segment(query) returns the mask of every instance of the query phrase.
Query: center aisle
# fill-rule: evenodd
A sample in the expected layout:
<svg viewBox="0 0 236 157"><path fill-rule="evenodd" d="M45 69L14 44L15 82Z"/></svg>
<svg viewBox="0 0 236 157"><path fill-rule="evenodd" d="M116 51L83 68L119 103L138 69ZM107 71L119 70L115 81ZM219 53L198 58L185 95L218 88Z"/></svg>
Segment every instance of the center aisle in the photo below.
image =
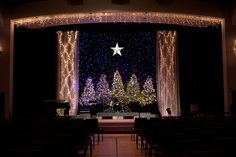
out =
<svg viewBox="0 0 236 157"><path fill-rule="evenodd" d="M99 143L101 144L96 144L95 148L93 150L93 157L144 157L144 154L141 153L139 149L137 149L134 141L131 141L131 139L130 134L104 134L104 140ZM89 156L89 154L86 155Z"/></svg>

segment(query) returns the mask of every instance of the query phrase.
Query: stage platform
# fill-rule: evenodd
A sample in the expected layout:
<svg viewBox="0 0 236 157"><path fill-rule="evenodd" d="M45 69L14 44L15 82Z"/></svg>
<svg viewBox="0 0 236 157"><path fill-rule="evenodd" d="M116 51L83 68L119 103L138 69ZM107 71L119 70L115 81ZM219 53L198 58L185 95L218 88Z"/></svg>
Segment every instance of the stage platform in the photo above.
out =
<svg viewBox="0 0 236 157"><path fill-rule="evenodd" d="M99 126L103 131L106 134L117 134L121 133L122 134L127 133L131 133L131 131L134 126L134 121L136 120L132 119L100 119L98 120Z"/></svg>
<svg viewBox="0 0 236 157"><path fill-rule="evenodd" d="M138 112L118 112L112 113L98 112L96 115L97 118L100 119L112 119L116 120L123 119L134 119L139 117L140 116Z"/></svg>
<svg viewBox="0 0 236 157"><path fill-rule="evenodd" d="M105 132L103 133L131 133L132 129L134 128L135 118L145 118L149 119L152 118L156 118L157 116L156 114L152 114L148 112L139 113L137 112L121 113L117 112L119 113L98 113L97 112L96 117L98 120L100 128Z"/></svg>
<svg viewBox="0 0 236 157"><path fill-rule="evenodd" d="M134 126L135 118L145 118L149 119L152 118L156 118L157 116L156 114L152 114L148 112L144 112L140 113L136 112L122 112L108 113L100 112L95 115L91 115L88 113L84 113L77 116L77 118L87 119L92 118L97 118L99 123L99 127L103 130L104 133L110 133L114 134L121 133L131 133L131 131Z"/></svg>
<svg viewBox="0 0 236 157"><path fill-rule="evenodd" d="M100 112L96 114L96 118L101 119L119 119L117 120L122 119L130 119L141 118L145 118L149 119L152 118L156 118L157 116L156 114L152 114L149 112L140 112L142 113L134 112L122 112L108 113Z"/></svg>

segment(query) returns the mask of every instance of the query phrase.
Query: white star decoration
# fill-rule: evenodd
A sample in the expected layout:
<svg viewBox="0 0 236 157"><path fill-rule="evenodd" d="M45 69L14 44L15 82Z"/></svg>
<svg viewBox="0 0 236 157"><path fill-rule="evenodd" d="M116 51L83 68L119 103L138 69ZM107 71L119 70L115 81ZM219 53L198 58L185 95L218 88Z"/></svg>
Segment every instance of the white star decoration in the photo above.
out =
<svg viewBox="0 0 236 157"><path fill-rule="evenodd" d="M120 54L118 55L122 56L121 53L121 49L122 51L123 47L119 47L118 44L119 43L116 43L116 47L111 47L111 48L114 52L113 51L113 56L117 54Z"/></svg>

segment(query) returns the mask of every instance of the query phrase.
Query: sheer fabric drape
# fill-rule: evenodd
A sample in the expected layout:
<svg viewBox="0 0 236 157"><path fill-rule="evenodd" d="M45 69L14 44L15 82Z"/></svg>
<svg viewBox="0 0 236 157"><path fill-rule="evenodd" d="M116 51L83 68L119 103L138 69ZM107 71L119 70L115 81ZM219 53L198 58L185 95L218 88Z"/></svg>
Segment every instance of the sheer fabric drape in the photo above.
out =
<svg viewBox="0 0 236 157"><path fill-rule="evenodd" d="M177 54L176 44L177 42L177 35L176 31L169 31L163 30L165 31L158 31L157 34L157 66L157 88L158 92L157 93L160 111L164 117L169 115L167 111L167 110L170 111L172 116L179 116L180 114L179 93L178 85Z"/></svg>
<svg viewBox="0 0 236 157"><path fill-rule="evenodd" d="M77 113L78 100L77 93L78 95L77 70L77 64L76 66L77 60L77 45L78 31L65 31L67 32L58 31L57 33L58 45L58 82L57 99L69 101L70 105L70 108L69 115L76 115ZM60 109L56 112L60 115L63 115L63 112Z"/></svg>

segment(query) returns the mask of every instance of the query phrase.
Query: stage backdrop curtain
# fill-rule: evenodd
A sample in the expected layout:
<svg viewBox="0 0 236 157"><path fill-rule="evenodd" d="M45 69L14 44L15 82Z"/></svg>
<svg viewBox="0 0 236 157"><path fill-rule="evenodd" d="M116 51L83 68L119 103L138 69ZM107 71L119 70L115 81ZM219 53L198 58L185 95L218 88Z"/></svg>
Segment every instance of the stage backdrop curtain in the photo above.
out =
<svg viewBox="0 0 236 157"><path fill-rule="evenodd" d="M169 108L172 116L179 116L180 114L179 92L178 86L178 82L177 57L177 47L176 49L177 43L177 35L176 31L168 31L164 30L162 31L157 31L157 63L157 90L158 90L157 94L159 105L160 112L161 112L163 116L167 116L168 115L167 110Z"/></svg>
<svg viewBox="0 0 236 157"><path fill-rule="evenodd" d="M58 83L57 96L58 100L62 100L69 101L70 105L70 109L69 114L72 115L76 115L77 113L78 100L77 95L78 93L77 88L78 90L76 79L77 81L77 64L76 66L77 60L77 45L78 31L65 31L67 32L58 31L57 33L58 47ZM60 115L64 115L63 114L62 110L58 109L57 113Z"/></svg>

